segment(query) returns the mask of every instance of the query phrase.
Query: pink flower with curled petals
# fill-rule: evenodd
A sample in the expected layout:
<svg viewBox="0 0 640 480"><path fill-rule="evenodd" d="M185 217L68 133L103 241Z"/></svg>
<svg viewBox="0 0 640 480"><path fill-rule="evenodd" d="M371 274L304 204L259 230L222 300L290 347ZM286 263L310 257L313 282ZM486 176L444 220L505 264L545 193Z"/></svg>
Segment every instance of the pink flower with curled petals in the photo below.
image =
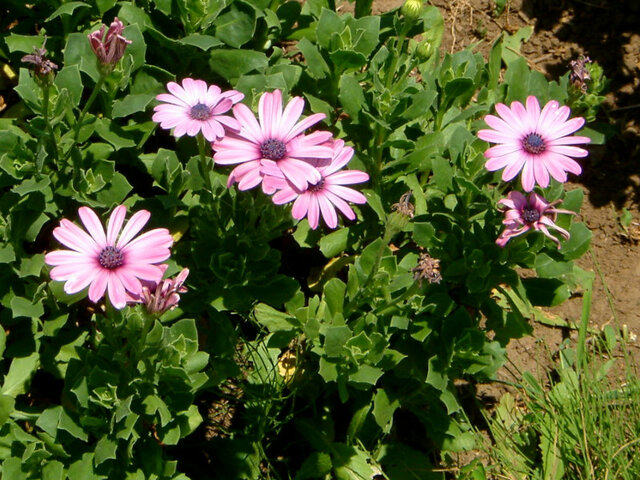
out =
<svg viewBox="0 0 640 480"><path fill-rule="evenodd" d="M162 128L173 129L174 136L179 137L185 135L196 136L200 131L208 141L212 142L225 136L225 127L236 131L241 127L235 118L225 115L235 104L244 98L244 94L234 90L223 91L216 85L208 86L204 81L185 78L180 85L174 82L170 82L166 85L170 93L158 94L155 98L163 103L154 107L153 121L158 122Z"/></svg>
<svg viewBox="0 0 640 480"><path fill-rule="evenodd" d="M522 172L521 181L524 191L531 192L537 182L544 189L549 185L550 176L562 183L567 181L567 173L580 174L582 170L580 165L570 157L584 157L588 155L587 151L573 145L589 143L590 138L570 135L584 126L584 118L578 117L568 120L570 109L553 100L547 103L541 111L538 101L535 96L528 96L525 107L518 101L513 102L510 108L500 102L495 106L499 117L489 114L483 119L492 128L478 131L478 137L486 141L499 144L488 149L484 155L489 159L484 166L491 172L504 168L502 176L503 181L509 181Z"/></svg>
<svg viewBox="0 0 640 480"><path fill-rule="evenodd" d="M102 24L99 30L88 35L88 39L91 47L102 66L107 68L107 72L113 69L115 65L123 56L127 45L133 43L122 35L124 29L124 25L116 16L105 34L106 26Z"/></svg>
<svg viewBox="0 0 640 480"><path fill-rule="evenodd" d="M233 113L240 125L240 131L231 133L213 144L215 163L222 165L239 165L231 172L228 182L228 187L237 181L239 190L247 190L255 187L261 183L263 178L262 165L265 160L275 164L285 178L300 190L304 190L309 183L314 184L321 180L321 175L312 163L316 159L330 159L333 151L327 141L332 137L330 132L319 131L306 135L302 134L305 130L325 118L324 114L313 114L299 121L304 107L304 100L300 97L293 97L283 110L282 95L279 90L263 93L259 101L259 121L247 106L240 104L234 106Z"/></svg>
<svg viewBox="0 0 640 480"><path fill-rule="evenodd" d="M313 230L318 227L320 216L329 228L337 228L338 220L336 209L343 213L348 219L353 220L357 216L347 202L362 204L367 203L364 194L345 186L365 182L370 178L367 173L357 170L341 170L351 159L354 153L353 149L345 145L343 140L334 140L333 145L333 158L328 162L320 160L316 162L316 166L321 175L321 179L314 184L309 185L306 190L300 190L285 178L273 162L264 162L263 172L265 176L264 181L266 188L276 192L272 198L275 204L285 204L293 201L292 212L293 217L298 220L307 217L310 226Z"/></svg>
<svg viewBox="0 0 640 480"><path fill-rule="evenodd" d="M140 303L144 304L148 313L160 315L169 310L173 310L178 304L180 300L180 294L185 293L188 291L184 284L189 274L189 269L185 268L174 278L168 278L164 279L159 282L142 281L142 290L138 296L130 296L127 300L128 303ZM166 270L166 265L162 265L163 270Z"/></svg>
<svg viewBox="0 0 640 480"><path fill-rule="evenodd" d="M560 249L560 243L558 239L549 233L549 227L559 232L562 237L568 240L570 236L568 232L555 224L556 215L561 213L575 215L573 211L553 208L560 200L549 203L542 197L535 193L531 193L527 199L521 192L513 191L508 194L506 198L499 201L498 204L507 208L504 210L505 218L502 223L507 226L496 241L499 246L504 247L511 238L525 233L530 230L538 230L557 244Z"/></svg>
<svg viewBox="0 0 640 480"><path fill-rule="evenodd" d="M86 231L66 219L62 219L59 226L54 229L53 234L58 241L71 249L53 251L45 255L45 263L54 267L50 273L51 279L65 282L64 291L69 294L77 293L89 286L88 297L93 302L98 302L107 291L110 302L115 308L120 309L126 305L127 297L140 295L142 291L142 281L160 282L166 267L158 264L169 257L173 240L168 230L163 228L154 229L136 237L151 217L147 210L137 211L122 229L127 207L120 205L114 209L108 221L106 233L96 213L88 207L81 207L78 212Z"/></svg>

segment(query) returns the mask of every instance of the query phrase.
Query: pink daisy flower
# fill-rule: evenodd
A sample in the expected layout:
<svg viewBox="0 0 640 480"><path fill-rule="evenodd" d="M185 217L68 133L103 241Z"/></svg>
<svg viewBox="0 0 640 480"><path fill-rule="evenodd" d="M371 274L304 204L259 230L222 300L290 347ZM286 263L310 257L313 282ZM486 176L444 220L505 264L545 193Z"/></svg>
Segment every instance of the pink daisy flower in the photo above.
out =
<svg viewBox="0 0 640 480"><path fill-rule="evenodd" d="M71 250L56 250L45 255L45 263L54 266L50 273L51 279L65 282L64 291L69 294L76 293L89 286L88 297L93 302L98 302L107 291L110 302L118 310L125 306L128 296L139 296L142 291L142 281L160 282L166 267L157 264L165 260L169 257L173 240L168 230L163 228L154 229L134 238L150 219L150 213L145 210L137 211L122 230L127 208L122 205L114 209L108 221L106 234L98 217L93 210L87 207L81 207L78 212L86 231L66 219L62 219L59 226L54 229L53 234L56 239Z"/></svg>
<svg viewBox="0 0 640 480"><path fill-rule="evenodd" d="M265 162L264 169L264 183L273 191L277 190L272 199L275 204L282 205L293 201L292 216L299 221L306 216L312 229L317 229L320 216L329 228L336 228L338 223L336 208L352 221L357 216L347 202L362 204L366 203L366 197L361 193L344 185L358 184L366 181L370 178L367 173L356 170L339 170L350 161L354 153L353 149L345 145L343 140L334 140L333 145L333 157L330 162L316 162L321 179L304 190L300 190L285 178L277 167L274 162Z"/></svg>
<svg viewBox="0 0 640 480"><path fill-rule="evenodd" d="M315 132L309 135L302 135L303 131L325 118L324 113L313 114L298 122L304 108L304 100L300 97L293 97L283 110L281 92L277 90L271 93L265 92L259 100L259 121L247 106L240 104L234 106L233 112L240 125L239 132L232 133L213 143L215 162L222 165L230 165L241 164L230 173L228 185L238 182L238 189L243 190L251 189L261 183L263 177L262 166L264 161L274 162L285 178L300 190L304 190L309 183L314 184L321 180L321 175L309 160L314 159L329 159L333 156L331 146L326 143L331 137L331 132Z"/></svg>
<svg viewBox="0 0 640 480"><path fill-rule="evenodd" d="M520 102L514 101L509 108L500 102L495 106L499 116L488 115L483 119L492 128L478 131L478 137L486 141L499 144L488 149L484 155L489 159L484 166L491 172L504 168L502 179L508 182L522 171L521 183L525 191L532 191L536 182L545 189L549 184L550 176L560 182L567 181L567 173L580 174L582 170L579 164L570 157L584 157L588 155L587 151L573 145L591 142L588 137L570 135L582 127L585 122L580 116L567 121L571 110L566 106L560 107L557 101L549 101L541 111L538 101L535 96L528 96L525 108Z"/></svg>
<svg viewBox="0 0 640 480"><path fill-rule="evenodd" d="M208 141L212 142L225 135L225 126L236 131L240 126L235 118L225 115L235 104L244 98L243 94L234 90L222 92L218 86L214 85L208 86L204 81L185 78L181 86L174 82L168 82L167 87L171 94L158 94L156 99L164 103L154 107L153 121L158 122L162 128L169 129L173 128L173 136L180 137L184 135L196 136L200 131Z"/></svg>
<svg viewBox="0 0 640 480"><path fill-rule="evenodd" d="M559 232L561 236L567 239L571 238L568 232L555 224L555 219L559 213L576 215L573 211L553 208L560 200L549 203L542 197L535 193L531 193L527 199L521 192L513 191L508 194L506 198L499 201L498 204L507 208L504 210L505 218L502 223L507 226L496 241L499 246L504 247L511 238L525 233L530 230L538 230L557 244L560 249L560 242L555 236L551 235L548 229L551 228Z"/></svg>

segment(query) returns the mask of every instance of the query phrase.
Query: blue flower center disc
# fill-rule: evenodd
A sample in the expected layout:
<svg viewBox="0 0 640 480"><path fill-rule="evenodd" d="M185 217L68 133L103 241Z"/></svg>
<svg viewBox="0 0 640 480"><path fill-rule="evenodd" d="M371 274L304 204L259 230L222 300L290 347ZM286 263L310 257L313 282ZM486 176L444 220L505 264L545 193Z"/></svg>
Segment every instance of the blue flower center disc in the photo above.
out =
<svg viewBox="0 0 640 480"><path fill-rule="evenodd" d="M124 255L121 250L113 246L105 246L101 251L98 256L98 260L101 266L107 269L114 269L120 267L124 262Z"/></svg>
<svg viewBox="0 0 640 480"><path fill-rule="evenodd" d="M262 158L263 158L275 161L282 159L286 154L286 147L283 141L273 139L269 139L260 144L260 151Z"/></svg>
<svg viewBox="0 0 640 480"><path fill-rule="evenodd" d="M195 120L204 121L211 117L211 112L210 108L206 105L201 103L192 106L189 112L190 117Z"/></svg>
<svg viewBox="0 0 640 480"><path fill-rule="evenodd" d="M534 154L538 154L542 152L547 148L542 138L539 134L535 133L530 133L523 139L522 144L522 148L529 153Z"/></svg>
<svg viewBox="0 0 640 480"><path fill-rule="evenodd" d="M525 208L522 212L522 217L525 222L530 224L533 223L537 222L540 218L540 213L537 209L533 208Z"/></svg>

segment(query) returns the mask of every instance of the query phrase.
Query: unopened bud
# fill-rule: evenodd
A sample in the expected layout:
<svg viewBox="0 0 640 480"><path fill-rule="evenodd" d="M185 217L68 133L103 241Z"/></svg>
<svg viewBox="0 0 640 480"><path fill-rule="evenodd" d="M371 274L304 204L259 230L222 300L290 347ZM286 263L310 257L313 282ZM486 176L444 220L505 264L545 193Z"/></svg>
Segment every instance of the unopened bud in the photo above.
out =
<svg viewBox="0 0 640 480"><path fill-rule="evenodd" d="M433 55L434 49L433 45L429 40L424 40L418 44L415 51L416 56L421 60L424 61L428 60Z"/></svg>
<svg viewBox="0 0 640 480"><path fill-rule="evenodd" d="M408 20L414 21L418 19L422 13L423 5L423 0L405 0L405 2L401 8L401 12L404 17Z"/></svg>

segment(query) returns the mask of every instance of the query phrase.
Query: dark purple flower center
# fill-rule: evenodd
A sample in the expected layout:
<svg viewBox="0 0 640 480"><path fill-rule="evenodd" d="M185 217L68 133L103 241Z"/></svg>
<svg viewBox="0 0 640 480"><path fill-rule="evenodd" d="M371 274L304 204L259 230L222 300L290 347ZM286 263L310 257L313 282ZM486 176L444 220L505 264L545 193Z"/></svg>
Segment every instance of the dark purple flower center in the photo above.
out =
<svg viewBox="0 0 640 480"><path fill-rule="evenodd" d="M208 120L211 116L211 110L206 104L199 103L193 106L192 106L189 112L190 117L195 120L203 121Z"/></svg>
<svg viewBox="0 0 640 480"><path fill-rule="evenodd" d="M285 143L279 140L275 139L266 139L260 146L260 151L262 158L264 158L275 161L282 159L286 154L286 147Z"/></svg>
<svg viewBox="0 0 640 480"><path fill-rule="evenodd" d="M529 153L534 154L538 154L543 152L546 148L545 144L540 134L534 133L530 133L523 139L522 144L522 148Z"/></svg>
<svg viewBox="0 0 640 480"><path fill-rule="evenodd" d="M525 208L522 212L522 217L525 222L529 224L537 222L540 218L540 213L537 209L533 208Z"/></svg>
<svg viewBox="0 0 640 480"><path fill-rule="evenodd" d="M316 192L322 190L324 186L325 181L323 177L318 183L314 184L309 184L307 190L309 192Z"/></svg>
<svg viewBox="0 0 640 480"><path fill-rule="evenodd" d="M101 266L107 269L114 269L119 267L123 265L124 261L124 255L121 250L113 246L105 246L101 251L98 256L98 260Z"/></svg>

